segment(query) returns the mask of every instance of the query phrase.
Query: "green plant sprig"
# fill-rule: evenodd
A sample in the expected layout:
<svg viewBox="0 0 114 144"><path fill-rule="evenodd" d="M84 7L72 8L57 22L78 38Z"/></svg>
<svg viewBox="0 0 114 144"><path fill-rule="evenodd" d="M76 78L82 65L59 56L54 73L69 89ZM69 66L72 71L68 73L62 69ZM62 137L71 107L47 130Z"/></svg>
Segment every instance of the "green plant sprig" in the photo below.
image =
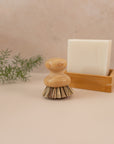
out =
<svg viewBox="0 0 114 144"><path fill-rule="evenodd" d="M0 53L0 83L6 83L13 82L17 80L21 80L25 81L29 80L30 75L29 74L29 73L34 70L32 69L39 67L41 64L43 60L43 59L40 55L28 58L28 59L26 58L22 58L20 54L16 55L12 57L11 56L11 52L13 52L7 49L5 50L1 50Z"/></svg>

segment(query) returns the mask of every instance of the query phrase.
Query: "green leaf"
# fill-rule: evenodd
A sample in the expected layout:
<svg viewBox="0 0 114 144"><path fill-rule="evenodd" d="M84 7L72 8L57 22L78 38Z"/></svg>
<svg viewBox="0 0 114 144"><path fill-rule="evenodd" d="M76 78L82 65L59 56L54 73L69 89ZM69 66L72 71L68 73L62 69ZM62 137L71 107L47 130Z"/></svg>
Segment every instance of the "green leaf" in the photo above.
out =
<svg viewBox="0 0 114 144"><path fill-rule="evenodd" d="M10 82L14 81L13 82L20 79L21 80L26 81L28 80L30 76L29 74L33 69L38 67L39 66L40 66L43 61L43 60L42 56L37 55L39 56L30 57L29 59L25 58L22 58L20 54L16 55L15 54L12 58L11 56L11 52L13 52L8 49L4 50L1 50L0 53L0 82L2 83L6 83L12 81Z"/></svg>

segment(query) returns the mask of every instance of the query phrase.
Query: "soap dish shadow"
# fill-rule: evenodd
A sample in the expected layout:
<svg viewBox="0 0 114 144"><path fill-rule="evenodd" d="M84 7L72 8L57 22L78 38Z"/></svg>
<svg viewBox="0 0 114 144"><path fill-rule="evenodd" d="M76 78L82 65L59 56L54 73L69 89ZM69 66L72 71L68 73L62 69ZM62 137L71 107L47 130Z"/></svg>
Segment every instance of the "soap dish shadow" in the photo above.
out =
<svg viewBox="0 0 114 144"><path fill-rule="evenodd" d="M108 96L109 94L110 93L96 91L89 90L81 89L76 89L78 88L72 90L74 90L74 93L71 97L71 99L78 99L76 100L81 99L89 99L87 98L91 99L92 97L92 99L98 97L99 98L103 96Z"/></svg>

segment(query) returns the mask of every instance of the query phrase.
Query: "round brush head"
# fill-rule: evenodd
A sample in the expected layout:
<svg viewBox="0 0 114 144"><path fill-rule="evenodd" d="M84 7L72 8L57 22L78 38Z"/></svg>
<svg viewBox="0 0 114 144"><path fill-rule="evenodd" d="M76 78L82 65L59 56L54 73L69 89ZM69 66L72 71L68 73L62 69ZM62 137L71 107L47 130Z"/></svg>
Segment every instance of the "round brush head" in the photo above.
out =
<svg viewBox="0 0 114 144"><path fill-rule="evenodd" d="M73 94L73 92L71 88L70 89L69 85L71 82L71 80L69 76L65 74L64 73L64 68L65 70L67 63L66 65L66 60L58 58L54 58L52 59L48 59L50 60L46 61L46 67L50 70L50 74L44 79L44 84L45 82L46 87L43 92L43 96L47 98L56 99L60 99L65 98Z"/></svg>

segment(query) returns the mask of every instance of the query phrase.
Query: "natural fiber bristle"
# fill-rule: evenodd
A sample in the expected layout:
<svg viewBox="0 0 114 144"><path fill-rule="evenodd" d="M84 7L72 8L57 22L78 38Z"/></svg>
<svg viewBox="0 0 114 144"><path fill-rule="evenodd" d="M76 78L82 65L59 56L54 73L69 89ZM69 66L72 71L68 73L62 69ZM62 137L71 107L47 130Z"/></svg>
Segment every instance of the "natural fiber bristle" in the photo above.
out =
<svg viewBox="0 0 114 144"><path fill-rule="evenodd" d="M73 94L73 93L72 89L68 86L64 86L66 87L60 87L56 88L50 87L46 87L43 92L43 96L46 98L56 99L60 99L68 97Z"/></svg>

